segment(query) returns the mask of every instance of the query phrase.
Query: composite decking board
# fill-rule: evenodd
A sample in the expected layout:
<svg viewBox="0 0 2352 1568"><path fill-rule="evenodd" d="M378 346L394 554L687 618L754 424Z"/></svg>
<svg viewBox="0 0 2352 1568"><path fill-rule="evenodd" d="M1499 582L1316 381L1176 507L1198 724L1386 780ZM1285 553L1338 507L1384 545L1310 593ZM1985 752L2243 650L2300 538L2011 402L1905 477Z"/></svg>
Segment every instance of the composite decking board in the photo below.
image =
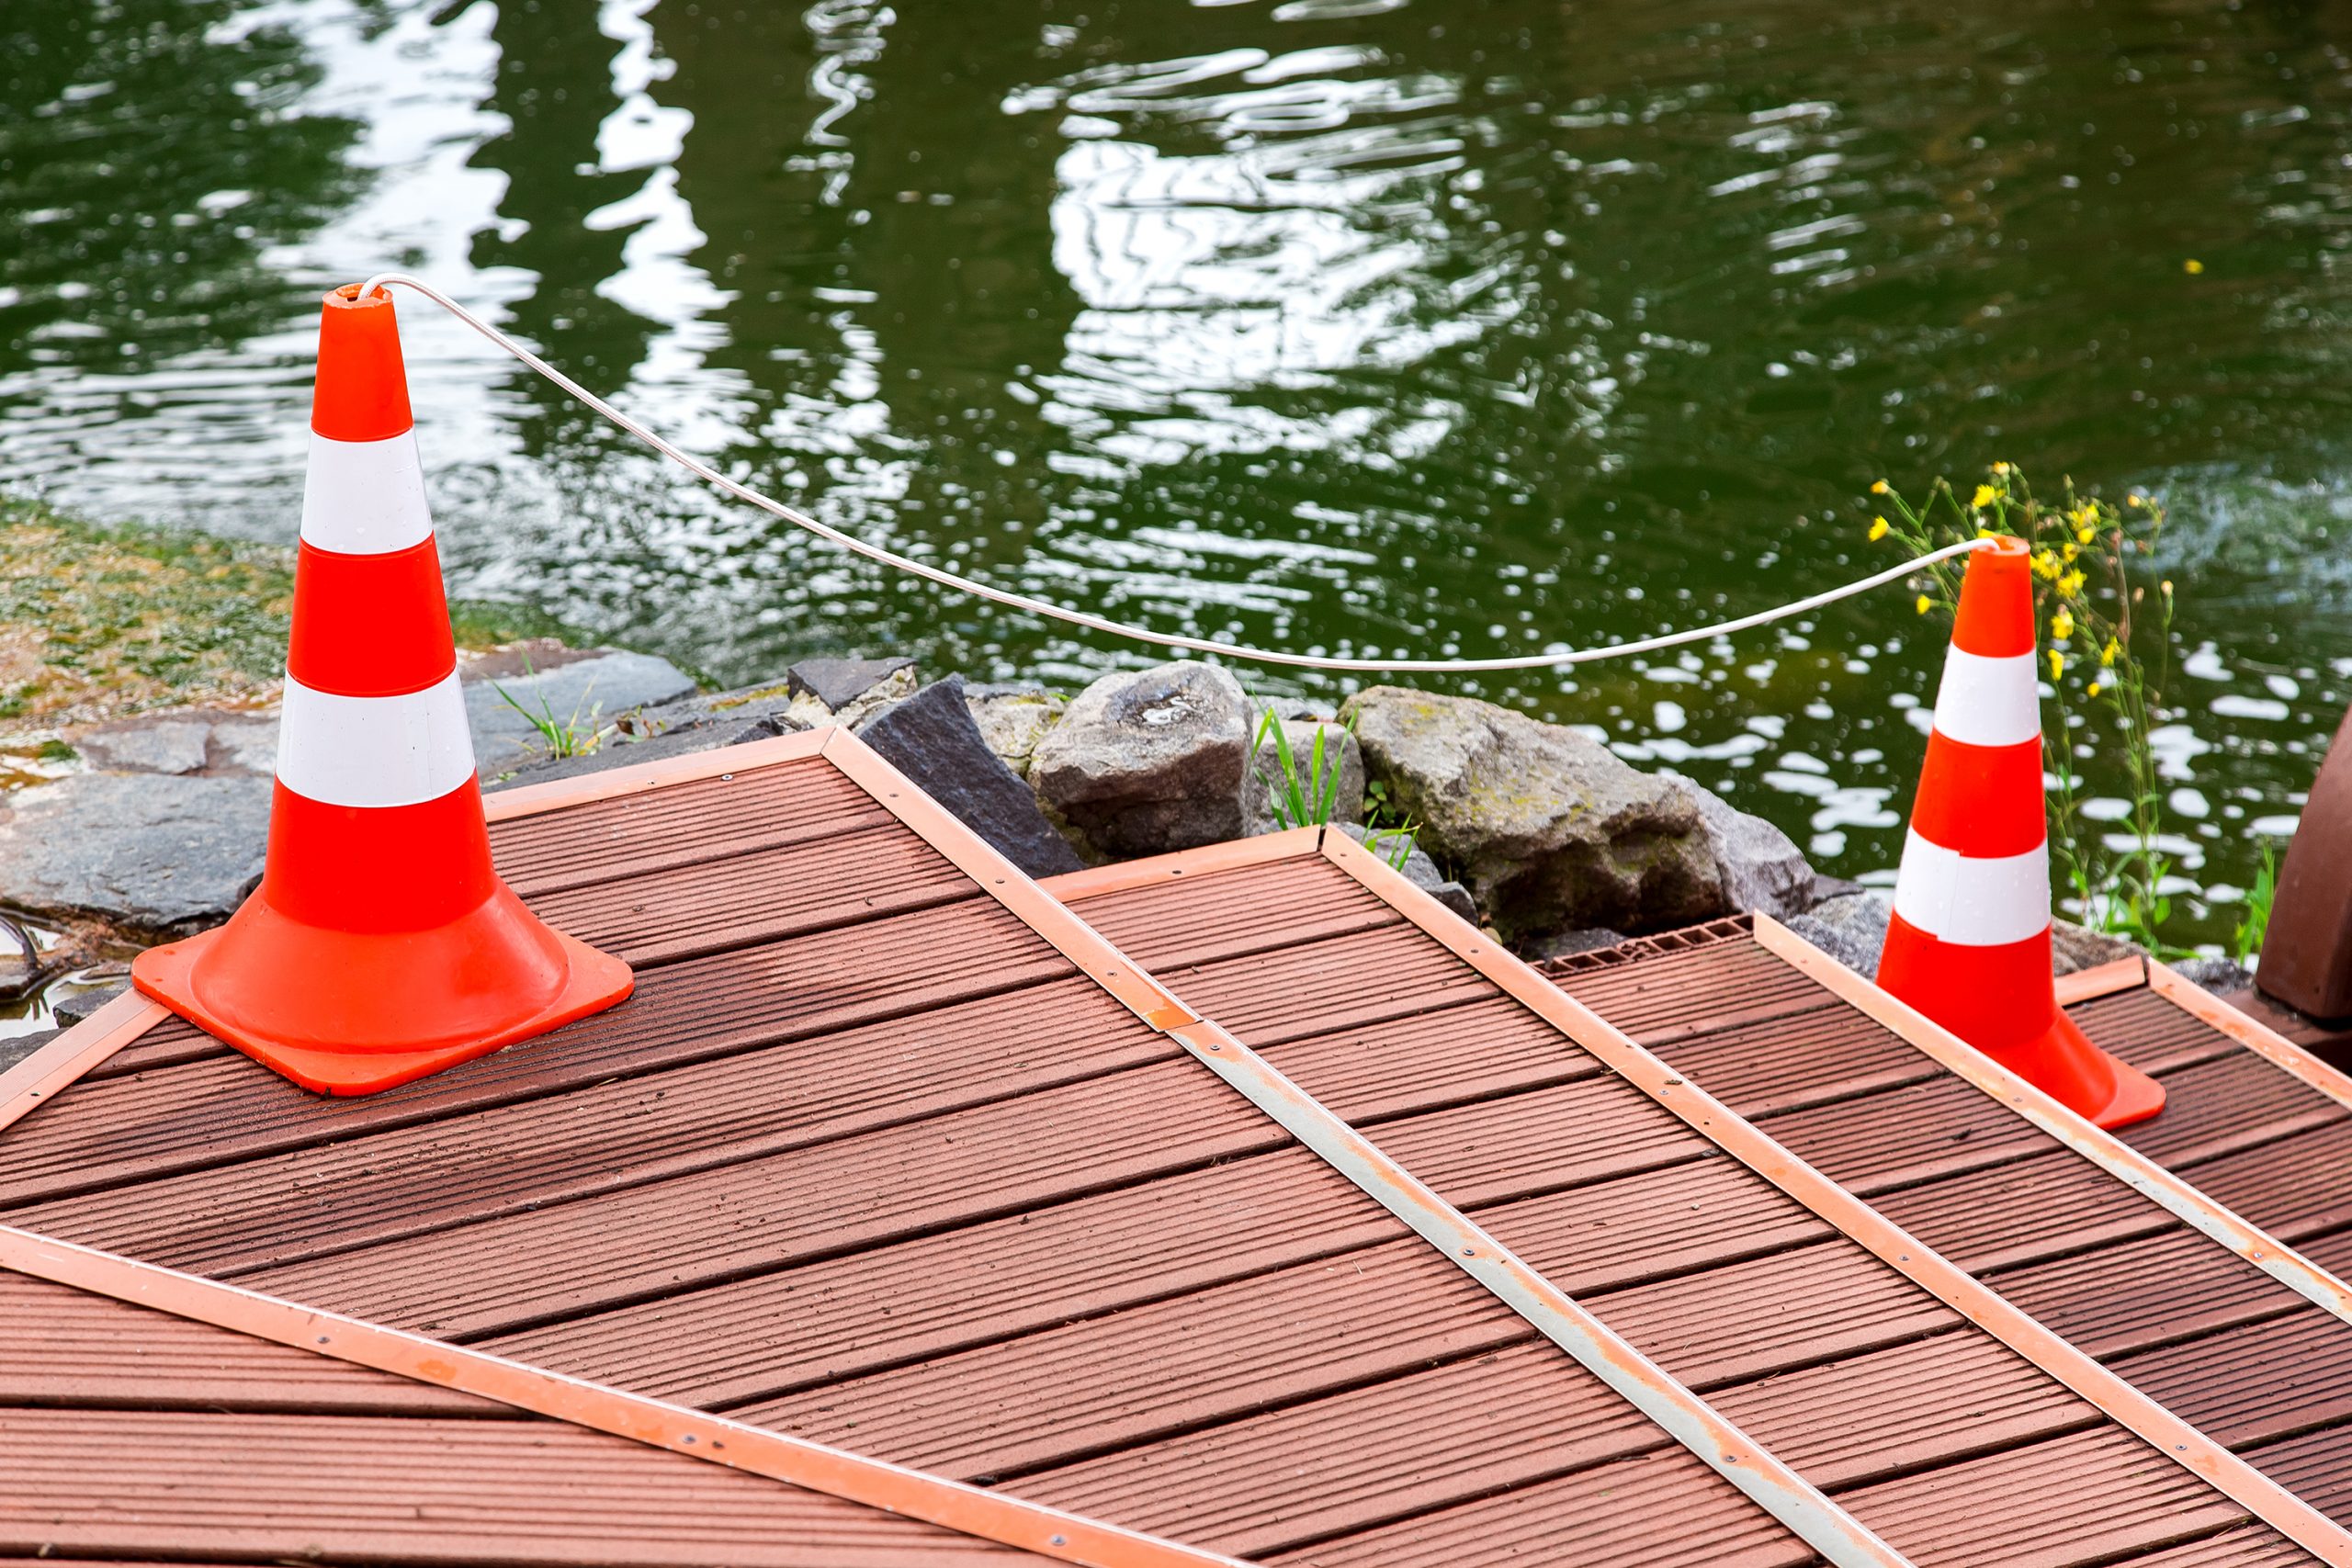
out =
<svg viewBox="0 0 2352 1568"><path fill-rule="evenodd" d="M2244 1508L2138 1438L2111 1427L2054 1437L1939 1469L1842 1492L1838 1502L1889 1539L1918 1542L1910 1554L1920 1568L1963 1562L1977 1568L2104 1561L2128 1551L2152 1550L2241 1523L2248 1517Z"/></svg>
<svg viewBox="0 0 2352 1568"><path fill-rule="evenodd" d="M484 1341L483 1349L697 1404L726 1404L957 1349L1378 1244L1401 1235L1403 1227L1306 1152L1289 1148L840 1257ZM1690 1270L1826 1235L1827 1229L1726 1160L1693 1160L1653 1179L1605 1176L1606 1167L1582 1152L1491 1184L1504 1193L1555 1179L1564 1190L1477 1206L1482 1221L1512 1246L1541 1246L1560 1229L1592 1231L1595 1244L1562 1286L1577 1293L1626 1285L1664 1272ZM1440 1113L1423 1132L1433 1150L1453 1147L1464 1119Z"/></svg>
<svg viewBox="0 0 2352 1568"><path fill-rule="evenodd" d="M1188 966L1151 967L1154 975L1197 1013L1216 1021L1259 1050L1301 1035L1368 1025L1497 996L1499 989L1414 927L1385 927L1363 934L1308 942L1272 953Z"/></svg>
<svg viewBox="0 0 2352 1568"><path fill-rule="evenodd" d="M184 1019L168 1016L106 1060L93 1066L76 1084L130 1076L194 1061L236 1055L231 1047L206 1033Z"/></svg>
<svg viewBox="0 0 2352 1568"><path fill-rule="evenodd" d="M826 761L810 758L748 769L729 779L713 777L493 822L490 829L494 859L503 876L526 897L803 843L862 828L898 824L881 804Z"/></svg>
<svg viewBox="0 0 2352 1568"><path fill-rule="evenodd" d="M506 1417L514 1412L487 1400L346 1363L0 1269L0 1404L356 1412Z"/></svg>
<svg viewBox="0 0 2352 1568"><path fill-rule="evenodd" d="M1051 1465L1285 1402L1398 1375L1434 1361L1527 1342L1535 1331L1417 1241L1393 1243L871 1375L844 1379L734 1411L738 1417L958 1476L994 1476ZM1585 1303L1611 1327L1690 1386L1741 1381L1933 1333L1959 1322L1955 1314L1849 1245L1824 1243L1690 1276L1589 1295ZM1343 1320L1344 1336L1324 1331Z"/></svg>
<svg viewBox="0 0 2352 1568"><path fill-rule="evenodd" d="M1661 1451L1423 1513L1401 1521L1269 1556L1264 1561L1288 1568L1517 1568L1538 1562L1575 1563L1579 1568L1778 1568L1814 1561L1809 1548L1782 1534L1701 1461L1680 1451ZM1673 1528L1624 1529L1626 1517L1673 1521Z"/></svg>
<svg viewBox="0 0 2352 1568"><path fill-rule="evenodd" d="M642 976L638 993L620 1006L536 1040L380 1095L344 1103L311 1097L241 1058L207 1080L219 1093L174 1100L177 1083L82 1086L22 1120L0 1142L18 1179L52 1138L85 1156L115 1140L127 1141L142 1156L158 1142L169 1150L155 1166L221 1164L213 1182L234 1184L234 1160L247 1153L296 1147L385 1122L404 1122L730 1053L891 1021L919 1046L926 1043L920 1017L961 1001L999 996L994 1043L1019 1039L1018 1021L1034 987L1072 975L1072 965L992 903L957 905L688 962ZM153 1089L168 1108L153 1129L107 1130L114 1106ZM53 1212L93 1214L145 1201L136 1185L119 1192L90 1191ZM213 1111L225 1111L226 1135L245 1139L222 1149L209 1138ZM980 1047L968 1036L939 1047L974 1055ZM1139 1041L1145 1032L1130 1019L1113 1027Z"/></svg>
<svg viewBox="0 0 2352 1568"><path fill-rule="evenodd" d="M2093 1038L2112 1043L2105 1047L2143 1070L2160 1076L2185 1066L2244 1052L2244 1046L2143 985L2070 1006L2068 1012Z"/></svg>
<svg viewBox="0 0 2352 1568"><path fill-rule="evenodd" d="M469 1337L743 1275L1130 1182L1168 1169L1283 1145L1288 1136L1188 1061L1159 1065L638 1188L450 1228L368 1248L236 1276L251 1287L447 1337Z"/></svg>
<svg viewBox="0 0 2352 1568"><path fill-rule="evenodd" d="M774 1564L777 1568L918 1568L943 1562L1042 1562L1046 1560L850 1503L560 1423L153 1411L0 1409L0 1550L72 1554L148 1551L482 1563Z"/></svg>
<svg viewBox="0 0 2352 1568"><path fill-rule="evenodd" d="M2305 1298L2199 1233L2183 1226L2156 1235L1987 1276L1986 1283L2059 1335L2101 1359L2294 1311L2305 1303Z"/></svg>
<svg viewBox="0 0 2352 1568"><path fill-rule="evenodd" d="M2352 1517L2352 1426L2338 1425L2255 1447L2245 1455L2266 1472L2278 1478L2328 1516L2340 1520Z"/></svg>
<svg viewBox="0 0 2352 1568"><path fill-rule="evenodd" d="M601 883L570 891L526 896L531 909L548 924L640 968L978 896L982 889L943 855L896 822L813 842L733 855L722 861L634 875L619 886ZM790 886L789 898L776 897L780 886Z"/></svg>
<svg viewBox="0 0 2352 1568"><path fill-rule="evenodd" d="M2352 1224L2352 1121L2339 1121L2196 1166L2190 1173L2199 1190L2281 1238L2300 1245Z"/></svg>
<svg viewBox="0 0 2352 1568"><path fill-rule="evenodd" d="M2287 1565L2311 1562L2311 1555L2265 1525L2245 1525L2192 1541L2119 1560L2132 1568L2283 1568Z"/></svg>
<svg viewBox="0 0 2352 1568"><path fill-rule="evenodd" d="M25 1206L8 1216L26 1227L206 1272L276 1267L665 1182L693 1181L695 1192L723 1190L730 1168L842 1139L867 1136L1158 1062L1182 1075L1166 1042L1089 985L1059 983L894 1021L544 1097L488 1107Z"/></svg>
<svg viewBox="0 0 2352 1568"><path fill-rule="evenodd" d="M1655 1047L1660 1043L1820 1010L1826 1002L1823 987L1747 938L1561 976L1555 983L1641 1043Z"/></svg>
<svg viewBox="0 0 2352 1568"><path fill-rule="evenodd" d="M2244 1050L2166 1075L2164 1080L2168 1095L2165 1111L2154 1119L2120 1131L2116 1136L2163 1166L2183 1166L2274 1141L2296 1133L2352 1118L2352 1111L2249 1051Z"/></svg>
<svg viewBox="0 0 2352 1568"><path fill-rule="evenodd" d="M1158 1531L1178 1531L1196 1542L1247 1558L1371 1527L1487 1493L1670 1446L1666 1436L1548 1344L1526 1343L1027 1475L1004 1488L1023 1497Z"/></svg>
<svg viewBox="0 0 2352 1568"><path fill-rule="evenodd" d="M2347 1346L2335 1321L2315 1306L2306 1306L2282 1315L2230 1329L2205 1339L2125 1358L2114 1365L2128 1380L2228 1446L2243 1448L2352 1419L2352 1346Z"/></svg>
<svg viewBox="0 0 2352 1568"><path fill-rule="evenodd" d="M1157 972L1290 946L1297 943L1403 923L1400 914L1319 855L1300 856L1084 898L1081 914L1087 924L1135 961Z"/></svg>

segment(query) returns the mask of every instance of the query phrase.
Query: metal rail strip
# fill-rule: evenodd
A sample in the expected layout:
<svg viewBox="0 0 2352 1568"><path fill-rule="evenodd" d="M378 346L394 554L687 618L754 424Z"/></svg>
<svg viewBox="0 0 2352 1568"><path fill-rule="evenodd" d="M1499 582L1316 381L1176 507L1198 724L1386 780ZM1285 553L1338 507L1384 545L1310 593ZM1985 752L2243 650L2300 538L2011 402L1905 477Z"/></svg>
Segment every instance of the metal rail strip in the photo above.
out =
<svg viewBox="0 0 2352 1568"><path fill-rule="evenodd" d="M39 1047L0 1075L0 1131L43 1105L171 1015L164 1007L135 992L128 991L101 1005L87 1019Z"/></svg>
<svg viewBox="0 0 2352 1568"><path fill-rule="evenodd" d="M0 1225L0 1268L423 1383L478 1395L525 1411L1089 1568L1248 1568L1239 1560L786 1434L117 1255Z"/></svg>
<svg viewBox="0 0 2352 1568"><path fill-rule="evenodd" d="M1906 1558L1505 1247L1223 1027L1199 1015L848 731L835 731L823 754L1144 1021L1171 1038L1328 1164L1380 1203L1469 1276L1838 1568L1909 1568ZM1218 870L1312 852L1320 831L1307 828L1265 847L1206 858ZM1095 890L1134 885L1105 876Z"/></svg>
<svg viewBox="0 0 2352 1568"><path fill-rule="evenodd" d="M2335 1102L2352 1109L2352 1077L2199 987L2163 963L2152 961L2147 965L2147 984L2152 991Z"/></svg>
<svg viewBox="0 0 2352 1568"><path fill-rule="evenodd" d="M1996 1293L1678 1074L1666 1063L1450 911L1345 835L1324 833L1318 852L1487 978L1559 1029L1631 1085L1846 1235L2110 1416L2124 1427L2286 1536L2330 1563L2352 1564L2352 1534ZM1884 997L1869 982L1818 954L1862 991ZM1981 1062L1988 1060L1953 1040L1952 1045ZM1859 1006L1863 998L1848 988L1839 992ZM1803 943L1778 927L1785 942Z"/></svg>
<svg viewBox="0 0 2352 1568"><path fill-rule="evenodd" d="M1758 915L1755 925L1758 943L1876 1021L1917 1049L2070 1149L2346 1323L2352 1324L2352 1287L2148 1156L2063 1106L2058 1101L1770 918Z"/></svg>

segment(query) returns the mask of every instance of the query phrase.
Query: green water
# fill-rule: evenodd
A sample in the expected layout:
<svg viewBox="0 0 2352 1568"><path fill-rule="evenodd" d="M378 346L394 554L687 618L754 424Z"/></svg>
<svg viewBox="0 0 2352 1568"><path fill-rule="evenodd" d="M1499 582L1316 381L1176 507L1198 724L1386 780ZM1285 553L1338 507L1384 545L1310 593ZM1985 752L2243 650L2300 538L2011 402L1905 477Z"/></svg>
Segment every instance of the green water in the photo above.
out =
<svg viewBox="0 0 2352 1568"><path fill-rule="evenodd" d="M2181 935L2220 940L2263 835L2286 829L2352 685L2352 65L2344 7L2282 4L1475 4L1468 0L967 0L967 4L238 5L129 1L0 12L0 479L94 511L286 539L295 531L315 292L388 265L423 272L696 451L862 535L1013 587L1162 626L1363 656L1520 651L1623 638L1765 606L1887 562L1860 538L1872 478L1911 486L2003 458L2112 492L2146 488L2173 507L2166 568L2183 583L2177 717L2163 735L2185 894ZM930 668L1074 684L1148 655L893 579L686 482L419 304L401 306L443 547L462 592L521 599L731 681L820 650L915 651ZM1788 827L1829 869L1870 874L1894 863L1939 649L1898 592L1692 656L1457 687L1605 733L1631 758L1679 767ZM1265 691L1343 689L1244 671Z"/></svg>

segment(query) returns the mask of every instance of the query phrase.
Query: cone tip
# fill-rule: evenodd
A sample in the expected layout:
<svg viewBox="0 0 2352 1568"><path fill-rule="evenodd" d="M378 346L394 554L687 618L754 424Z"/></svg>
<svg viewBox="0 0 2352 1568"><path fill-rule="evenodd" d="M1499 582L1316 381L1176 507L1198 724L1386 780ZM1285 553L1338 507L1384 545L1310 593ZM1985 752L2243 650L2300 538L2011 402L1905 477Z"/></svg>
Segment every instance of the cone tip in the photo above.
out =
<svg viewBox="0 0 2352 1568"><path fill-rule="evenodd" d="M356 283L332 290L323 295L317 377L311 427L320 435L341 441L366 442L399 436L413 425L396 314L389 290L379 289L363 299Z"/></svg>

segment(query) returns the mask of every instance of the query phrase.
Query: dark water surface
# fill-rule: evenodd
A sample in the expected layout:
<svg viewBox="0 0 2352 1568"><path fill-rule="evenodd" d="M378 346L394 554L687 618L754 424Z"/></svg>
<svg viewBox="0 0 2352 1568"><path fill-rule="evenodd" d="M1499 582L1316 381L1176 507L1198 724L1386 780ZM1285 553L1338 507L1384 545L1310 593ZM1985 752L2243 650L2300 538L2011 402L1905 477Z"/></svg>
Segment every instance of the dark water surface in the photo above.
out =
<svg viewBox="0 0 2352 1568"><path fill-rule="evenodd" d="M1336 652L1484 653L1619 639L1775 604L1888 561L1860 540L1872 478L1907 486L2009 458L2043 478L2164 495L2183 602L2179 719L2164 735L2184 874L2216 897L2182 933L2219 937L2262 834L2284 831L2352 686L2352 5L1759 1L1577 5L1429 0L984 0L813 4L23 4L0 14L0 481L90 510L287 540L295 531L316 291L390 265L425 274L686 446L865 536L1034 592L1163 626ZM931 667L1076 684L1143 651L1087 640L886 575L687 482L418 301L401 304L444 551L463 592L531 600L598 635L661 649L725 681L817 650L912 650ZM1939 647L1895 592L1698 655L1457 688L1607 732L1630 757L1678 766L1789 827L1827 867L1861 874L1893 863ZM1344 690L1246 672L1263 691Z"/></svg>

